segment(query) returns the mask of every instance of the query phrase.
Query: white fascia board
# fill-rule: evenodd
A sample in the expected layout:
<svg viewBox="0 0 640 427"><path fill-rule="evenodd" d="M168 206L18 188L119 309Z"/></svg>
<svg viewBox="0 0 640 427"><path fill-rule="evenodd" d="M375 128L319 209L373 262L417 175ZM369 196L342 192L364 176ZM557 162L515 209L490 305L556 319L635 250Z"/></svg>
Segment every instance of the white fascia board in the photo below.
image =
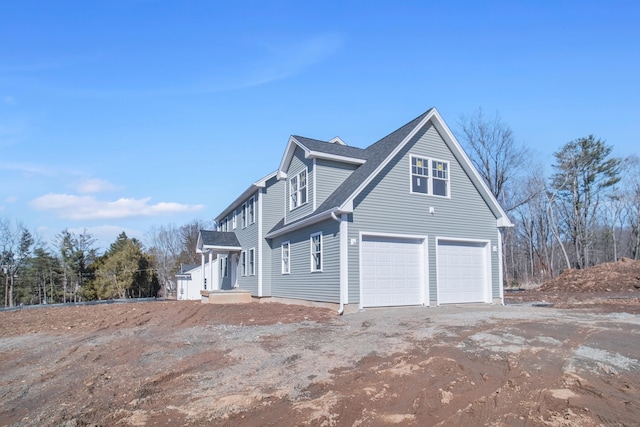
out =
<svg viewBox="0 0 640 427"><path fill-rule="evenodd" d="M340 208L342 209L348 206L353 207L353 200L369 184L390 161L415 135L433 116L436 108L432 108L426 116L414 128L405 138L389 155L369 176L349 197Z"/></svg>
<svg viewBox="0 0 640 427"><path fill-rule="evenodd" d="M309 151L305 153L305 158L317 158L327 160L331 160L351 164L360 165L364 164L367 160L351 157L343 156L321 152L315 151Z"/></svg>
<svg viewBox="0 0 640 427"><path fill-rule="evenodd" d="M277 176L279 180L286 179L287 177L286 171L289 164L295 152L296 147L300 147L307 153L306 148L301 144L291 135L288 142L282 159L277 172Z"/></svg>
<svg viewBox="0 0 640 427"><path fill-rule="evenodd" d="M214 253L238 252L242 250L242 247L238 246L228 246L208 245L204 245L203 248L206 251L210 251Z"/></svg>
<svg viewBox="0 0 640 427"><path fill-rule="evenodd" d="M277 237L284 234L304 227L326 219L331 218L331 214L336 214L346 213L337 208L334 208L324 211L306 218L302 220L286 226L280 229L269 233L264 237L269 239Z"/></svg>
<svg viewBox="0 0 640 427"><path fill-rule="evenodd" d="M261 188L266 187L266 182L277 175L277 171L275 171L255 182L249 187L224 210L214 219L217 222L221 220L233 211L233 209L240 205L243 201L247 199L256 191Z"/></svg>
<svg viewBox="0 0 640 427"><path fill-rule="evenodd" d="M512 227L514 226L508 218L504 210L489 189L485 182L479 174L470 159L440 115L434 107L434 111L432 123L441 134L447 139L444 143L450 144L450 149L452 149L462 158L465 163L464 167L472 173L474 177L481 187L481 191L484 192L484 196L489 202L496 209L499 214L497 221L498 227Z"/></svg>

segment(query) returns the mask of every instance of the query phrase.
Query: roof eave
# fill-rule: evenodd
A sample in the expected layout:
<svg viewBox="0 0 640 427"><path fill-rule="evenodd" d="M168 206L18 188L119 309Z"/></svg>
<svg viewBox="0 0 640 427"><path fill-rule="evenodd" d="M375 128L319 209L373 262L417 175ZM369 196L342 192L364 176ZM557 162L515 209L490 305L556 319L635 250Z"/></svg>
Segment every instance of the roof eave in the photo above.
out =
<svg viewBox="0 0 640 427"><path fill-rule="evenodd" d="M360 165L364 164L367 160L358 158L338 155L326 153L315 151L306 151L305 154L305 158L315 158L334 161L351 164Z"/></svg>
<svg viewBox="0 0 640 427"><path fill-rule="evenodd" d="M282 235L302 228L316 223L333 217L331 216L346 213L352 213L352 211L347 210L337 207L332 208L308 217L300 221L287 225L286 225L279 229L269 233L264 237L268 239L277 237Z"/></svg>

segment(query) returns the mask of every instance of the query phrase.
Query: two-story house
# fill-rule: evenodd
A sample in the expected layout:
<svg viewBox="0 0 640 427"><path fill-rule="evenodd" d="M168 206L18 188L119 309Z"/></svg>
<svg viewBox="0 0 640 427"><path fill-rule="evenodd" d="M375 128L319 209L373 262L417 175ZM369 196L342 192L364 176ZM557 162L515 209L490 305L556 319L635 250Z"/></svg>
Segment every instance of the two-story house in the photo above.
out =
<svg viewBox="0 0 640 427"><path fill-rule="evenodd" d="M327 142L291 135L277 171L254 183L216 218L217 230L201 232L197 250L212 261L217 258L220 289L239 288L249 290L253 296L287 300L300 300L335 304L339 310L382 306L433 305L452 303L503 303L501 228L513 226L434 107L365 149L347 146L339 137Z"/></svg>

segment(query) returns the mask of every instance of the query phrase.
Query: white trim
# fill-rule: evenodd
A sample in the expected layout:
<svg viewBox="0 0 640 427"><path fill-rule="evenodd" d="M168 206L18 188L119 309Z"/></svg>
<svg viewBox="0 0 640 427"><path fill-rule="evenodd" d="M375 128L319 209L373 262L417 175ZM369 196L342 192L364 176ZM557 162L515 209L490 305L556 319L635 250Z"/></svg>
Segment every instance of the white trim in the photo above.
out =
<svg viewBox="0 0 640 427"><path fill-rule="evenodd" d="M365 308L363 305L363 279L362 274L363 270L362 265L362 255L363 239L369 237L392 238L421 241L420 244L422 250L423 268L423 276L424 282L422 285L421 290L420 303L424 306L430 306L430 296L429 263L428 240L428 235L421 235L394 233L379 232L373 231L359 231L358 253L359 281L359 308L361 309Z"/></svg>
<svg viewBox="0 0 640 427"><path fill-rule="evenodd" d="M289 179L287 179L289 210L292 211L302 207L309 203L309 176L308 167L305 165L304 169L302 169ZM305 187L306 199L304 203L300 203L302 192L300 188L300 176L304 173L305 175ZM295 177L297 184L296 195L297 205L294 207L292 203L292 195L291 182Z"/></svg>
<svg viewBox="0 0 640 427"><path fill-rule="evenodd" d="M242 278L247 276L247 251L243 250L240 257L241 274Z"/></svg>
<svg viewBox="0 0 640 427"><path fill-rule="evenodd" d="M244 229L247 228L248 224L248 208L246 200L242 205L241 208L241 217L242 227L240 228Z"/></svg>
<svg viewBox="0 0 640 427"><path fill-rule="evenodd" d="M502 238L503 238L502 234L502 230L498 230L498 241L497 245L498 259L498 269L499 291L500 295L501 305L505 305L504 296L504 291L503 268L503 260L502 243L503 245ZM491 295L492 299L493 301L493 295Z"/></svg>
<svg viewBox="0 0 640 427"><path fill-rule="evenodd" d="M316 158L313 158L313 164L312 162L313 167L312 171L313 179L313 205L312 210L315 211L317 207L317 199L316 195L317 193L317 189L316 180L317 176L316 172L317 168L316 162ZM307 178L308 180L308 176L307 174Z"/></svg>
<svg viewBox="0 0 640 427"><path fill-rule="evenodd" d="M258 222L258 242L259 246L258 257L258 297L263 297L263 262L264 242L262 238L263 220L262 210L264 194L264 189L260 189L258 193L258 204L257 208Z"/></svg>
<svg viewBox="0 0 640 427"><path fill-rule="evenodd" d="M281 251L280 255L281 261L281 274L283 275L287 275L291 274L291 246L290 241L283 241L281 244ZM284 256L284 248L285 244L287 247L288 258L287 261L287 271L285 271Z"/></svg>
<svg viewBox="0 0 640 427"><path fill-rule="evenodd" d="M275 171L262 178L255 182L221 212L217 218L216 216L216 220L220 218L225 216L240 205L240 201L244 200L253 193L257 189L266 187L266 182L270 179L274 177L278 176L278 171Z"/></svg>
<svg viewBox="0 0 640 427"><path fill-rule="evenodd" d="M319 159L336 161L338 162L359 165L365 164L366 160L352 157L333 154L315 151L310 151L312 150L306 151L305 149L305 158L312 158L314 159L319 158Z"/></svg>
<svg viewBox="0 0 640 427"><path fill-rule="evenodd" d="M248 250L249 254L247 258L248 258L248 262L249 268L248 275L251 276L255 276L256 274L256 262L255 251L255 247L253 247Z"/></svg>
<svg viewBox="0 0 640 427"><path fill-rule="evenodd" d="M347 144L338 136L335 137L328 141L330 143L338 144L343 146L347 146Z"/></svg>
<svg viewBox="0 0 640 427"><path fill-rule="evenodd" d="M431 108L423 118L411 131L404 139L401 143L396 146L383 162L380 163L376 168L352 193L339 208L342 211L347 204L352 204L354 200L377 176L417 133L421 129L430 121L443 138L445 143L453 153L455 157L460 155L462 162L458 161L465 172L469 172L474 175L475 180L481 187L484 192L482 195L493 207L497 212L498 226L509 227L513 226L500 205L488 188L471 162L469 158L463 150L438 112L435 108Z"/></svg>
<svg viewBox="0 0 640 427"><path fill-rule="evenodd" d="M248 225L252 225L256 223L256 205L255 194L248 199Z"/></svg>
<svg viewBox="0 0 640 427"><path fill-rule="evenodd" d="M324 264L324 249L323 232L321 231L310 234L309 240L310 246L309 245L310 251L310 272L315 273L322 272ZM319 252L320 260L320 264L319 269L315 269L315 260L314 256L315 252L314 245L314 237L320 236L320 248Z"/></svg>
<svg viewBox="0 0 640 427"><path fill-rule="evenodd" d="M436 263L435 267L436 271L436 304L441 306L440 299L440 282L439 259L439 246L440 242L455 242L477 244L484 244L483 251L485 265L484 296L484 303L492 303L492 270L491 247L491 240L467 238L463 238L440 236L436 236L435 239Z"/></svg>
<svg viewBox="0 0 640 427"><path fill-rule="evenodd" d="M340 276L340 299L343 305L349 303L348 292L349 263L348 242L348 214L342 213L339 229L340 235L340 264L339 268Z"/></svg>
<svg viewBox="0 0 640 427"><path fill-rule="evenodd" d="M409 156L409 193L411 194L435 197L445 199L451 199L451 163L452 162L420 154L410 153ZM413 158L417 158L428 161L427 167L428 175L426 175L427 185L427 193L417 192L413 191ZM432 167L433 162L439 162L447 165L446 195L439 195L434 193L433 184L434 179L438 179L441 180L441 178L434 178Z"/></svg>
<svg viewBox="0 0 640 427"><path fill-rule="evenodd" d="M334 208L327 210L295 222L291 224L285 226L275 231L269 233L264 237L269 239L272 238L277 237L281 235L304 227L311 224L327 219L331 218L331 213L339 214L346 213L350 213L353 211L341 210L337 209L339 208Z"/></svg>

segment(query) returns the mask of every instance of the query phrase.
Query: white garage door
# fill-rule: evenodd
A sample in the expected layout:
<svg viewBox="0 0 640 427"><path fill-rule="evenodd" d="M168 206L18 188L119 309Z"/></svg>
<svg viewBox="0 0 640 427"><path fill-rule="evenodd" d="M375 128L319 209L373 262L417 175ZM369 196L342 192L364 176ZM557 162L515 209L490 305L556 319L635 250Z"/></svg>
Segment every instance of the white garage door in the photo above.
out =
<svg viewBox="0 0 640 427"><path fill-rule="evenodd" d="M364 236L361 243L361 282L362 307L373 307L411 305L423 304L425 291L424 254L422 239L413 239Z"/></svg>
<svg viewBox="0 0 640 427"><path fill-rule="evenodd" d="M487 295L488 283L486 247L487 243L449 241L438 241L438 302L442 304L453 303L490 302Z"/></svg>

